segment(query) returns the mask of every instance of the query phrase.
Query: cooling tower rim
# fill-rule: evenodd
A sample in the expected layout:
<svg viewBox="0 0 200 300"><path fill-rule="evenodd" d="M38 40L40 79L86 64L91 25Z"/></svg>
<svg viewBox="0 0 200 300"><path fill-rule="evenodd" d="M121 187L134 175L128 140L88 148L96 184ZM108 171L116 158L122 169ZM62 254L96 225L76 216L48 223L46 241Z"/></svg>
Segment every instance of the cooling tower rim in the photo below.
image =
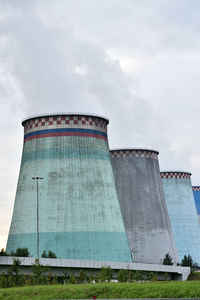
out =
<svg viewBox="0 0 200 300"><path fill-rule="evenodd" d="M187 171L182 171L176 170L178 171L160 171L160 174L183 174L190 175L191 177L192 173Z"/></svg>
<svg viewBox="0 0 200 300"><path fill-rule="evenodd" d="M126 148L128 147L124 148L116 148L108 150L111 152L118 151L139 151L152 152L158 154L159 154L159 151L157 150L146 148L139 148L141 147L135 148L130 148L132 147L128 148L130 147Z"/></svg>
<svg viewBox="0 0 200 300"><path fill-rule="evenodd" d="M102 119L106 121L107 125L109 124L109 118L106 117L102 115L98 114L85 113L77 112L59 112L61 113L57 112L59 113L50 113L38 114L32 115L21 120L23 121L21 123L24 127L24 123L28 121L36 118L47 117L64 116L79 116L90 117L94 117Z"/></svg>
<svg viewBox="0 0 200 300"><path fill-rule="evenodd" d="M167 176L171 177L175 178L173 177L178 177L187 176L188 178L193 174L187 171L161 171L160 173L161 177L163 176Z"/></svg>
<svg viewBox="0 0 200 300"><path fill-rule="evenodd" d="M200 186L192 186L192 190L196 192L200 192Z"/></svg>

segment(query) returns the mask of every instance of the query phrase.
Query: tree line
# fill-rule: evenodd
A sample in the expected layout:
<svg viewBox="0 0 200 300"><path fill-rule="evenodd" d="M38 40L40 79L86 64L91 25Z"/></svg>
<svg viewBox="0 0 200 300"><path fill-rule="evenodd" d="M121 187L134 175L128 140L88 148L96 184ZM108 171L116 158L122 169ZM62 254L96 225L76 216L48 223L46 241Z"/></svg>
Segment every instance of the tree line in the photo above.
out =
<svg viewBox="0 0 200 300"><path fill-rule="evenodd" d="M181 263L177 263L177 266L190 267L194 269L198 269L199 267L197 263L193 261L193 260L190 254L188 255L184 255L183 259L182 259ZM164 258L163 261L163 265L174 265L173 260L173 258L168 254L170 253L167 253Z"/></svg>
<svg viewBox="0 0 200 300"><path fill-rule="evenodd" d="M9 254L2 248L0 252L0 256L4 256L21 257L29 257L30 255L28 248L17 248L15 252L13 251L12 250L10 254ZM57 258L54 252L50 250L47 252L44 250L41 257L44 258Z"/></svg>

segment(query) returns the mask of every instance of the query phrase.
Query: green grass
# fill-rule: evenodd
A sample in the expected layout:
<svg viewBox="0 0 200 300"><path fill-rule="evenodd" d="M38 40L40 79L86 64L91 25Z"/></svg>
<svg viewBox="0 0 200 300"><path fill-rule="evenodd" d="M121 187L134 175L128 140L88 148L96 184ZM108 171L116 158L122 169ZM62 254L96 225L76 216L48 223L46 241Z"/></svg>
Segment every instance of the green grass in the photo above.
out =
<svg viewBox="0 0 200 300"><path fill-rule="evenodd" d="M89 299L95 295L99 298L146 298L144 297L153 298L194 298L200 297L200 282L196 281L178 282L171 281L169 282L160 282L138 283L108 283L86 284L74 284L47 286L31 286L14 288L0 289L0 299L4 300L46 299Z"/></svg>

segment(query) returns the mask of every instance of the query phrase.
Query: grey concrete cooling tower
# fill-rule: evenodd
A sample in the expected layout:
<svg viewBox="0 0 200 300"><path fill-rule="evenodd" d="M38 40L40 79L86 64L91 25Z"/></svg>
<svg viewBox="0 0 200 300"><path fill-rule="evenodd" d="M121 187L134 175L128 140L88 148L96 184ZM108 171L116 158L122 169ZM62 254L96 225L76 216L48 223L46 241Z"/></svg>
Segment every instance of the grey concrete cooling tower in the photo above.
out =
<svg viewBox="0 0 200 300"><path fill-rule="evenodd" d="M174 259L174 263L178 261L177 253L173 237L167 209L162 188L160 176L158 157L158 152L152 150L132 149L111 150L111 160L114 173L117 192L121 210L128 238L133 260L135 262L153 263L162 264L164 258L167 252Z"/></svg>

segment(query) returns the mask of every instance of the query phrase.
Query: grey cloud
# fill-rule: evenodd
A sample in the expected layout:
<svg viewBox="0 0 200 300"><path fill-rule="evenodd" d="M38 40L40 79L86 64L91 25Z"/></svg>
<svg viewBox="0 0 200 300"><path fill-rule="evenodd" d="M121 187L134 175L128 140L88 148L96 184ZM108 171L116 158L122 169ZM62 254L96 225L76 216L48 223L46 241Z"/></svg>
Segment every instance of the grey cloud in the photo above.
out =
<svg viewBox="0 0 200 300"><path fill-rule="evenodd" d="M111 116L111 124L117 125L117 134L112 131L114 136L121 136L120 144L144 143L145 136L148 144L151 130L157 131L153 120L155 115L149 103L141 97L133 93L135 85L134 79L124 73L121 68L119 63L110 59L102 48L95 43L74 36L72 31L69 26L64 29L57 29L55 23L53 28L43 21L37 13L38 7L35 7L26 5L26 8L22 7L18 10L16 15L4 22L4 33L7 32L10 37L7 46L8 58L12 56L13 72L16 78L20 78L22 85L22 90L28 107L24 112L32 114L43 111L47 112L64 110L71 111L85 111L101 113ZM83 75L76 72L76 68L82 66L86 67ZM127 134L123 134L125 126ZM157 139L161 139L160 135ZM128 141L125 141L125 136Z"/></svg>
<svg viewBox="0 0 200 300"><path fill-rule="evenodd" d="M160 161L163 169L185 169L189 171L194 167L196 180L199 181L200 160L197 149L200 145L195 140L195 133L190 134L191 130L198 127L198 106L196 101L199 97L197 86L198 71L194 71L198 60L199 38L198 28L199 20L199 1L193 1L194 5L190 7L191 1L181 0L174 1L152 0L110 0L106 1L92 0L76 0L62 1L46 0L34 1L28 0L0 1L0 66L1 140L5 141L0 153L2 169L0 176L0 182L6 181L6 186L2 185L2 202L7 210L11 211L19 168L22 143L22 128L20 124L21 118L37 113L64 111L77 111L104 114L110 118L109 137L111 148L126 147L149 147L160 151ZM122 62L124 56L129 64L132 59L138 62L138 69L133 67L127 71ZM190 125L182 131L182 124L188 117ZM192 104L195 109L191 110L187 100L190 95L192 100ZM188 69L193 77L185 77ZM187 57L193 57L194 52L197 56L194 60ZM12 192L6 193L9 188ZM194 21L190 23L192 17Z"/></svg>

